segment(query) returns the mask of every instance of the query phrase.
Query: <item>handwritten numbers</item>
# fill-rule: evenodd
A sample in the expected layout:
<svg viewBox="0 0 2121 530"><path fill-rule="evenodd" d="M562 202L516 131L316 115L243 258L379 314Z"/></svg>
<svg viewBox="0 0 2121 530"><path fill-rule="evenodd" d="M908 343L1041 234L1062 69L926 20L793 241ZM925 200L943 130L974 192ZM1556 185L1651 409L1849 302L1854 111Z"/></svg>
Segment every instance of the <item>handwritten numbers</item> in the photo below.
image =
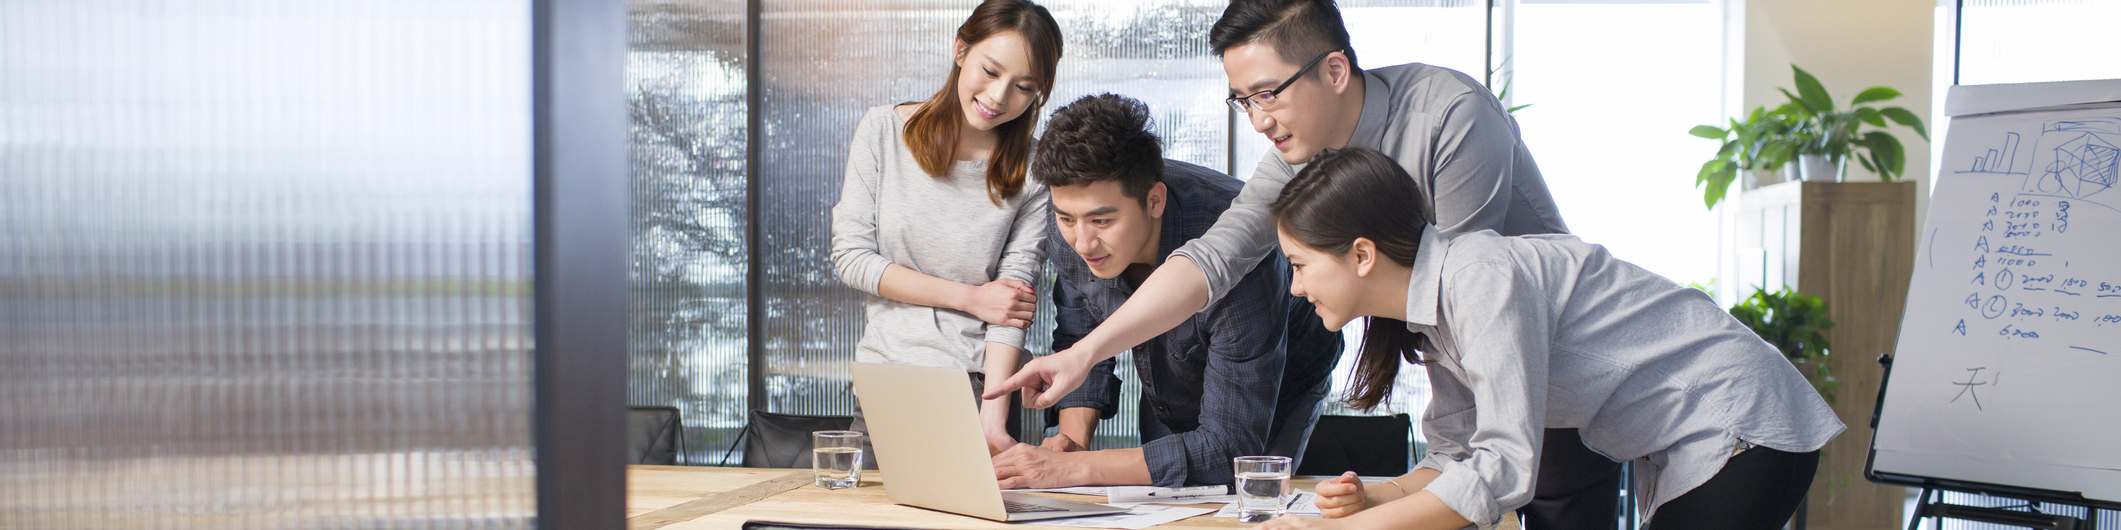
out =
<svg viewBox="0 0 2121 530"><path fill-rule="evenodd" d="M2070 203L2067 201L2057 201L2057 212L2054 217L2056 222L2050 224L2050 229L2057 233L2066 233L2068 226Z"/></svg>

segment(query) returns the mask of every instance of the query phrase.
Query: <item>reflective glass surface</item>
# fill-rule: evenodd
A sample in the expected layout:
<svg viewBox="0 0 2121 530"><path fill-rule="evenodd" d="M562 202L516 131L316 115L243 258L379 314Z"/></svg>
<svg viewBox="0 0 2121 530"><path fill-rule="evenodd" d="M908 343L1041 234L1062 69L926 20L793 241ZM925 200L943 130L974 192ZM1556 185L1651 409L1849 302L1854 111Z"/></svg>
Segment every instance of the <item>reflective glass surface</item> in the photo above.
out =
<svg viewBox="0 0 2121 530"><path fill-rule="evenodd" d="M381 0L353 3L262 3L216 0L0 2L0 528L513 528L530 526L535 514L530 426L530 13L524 2Z"/></svg>

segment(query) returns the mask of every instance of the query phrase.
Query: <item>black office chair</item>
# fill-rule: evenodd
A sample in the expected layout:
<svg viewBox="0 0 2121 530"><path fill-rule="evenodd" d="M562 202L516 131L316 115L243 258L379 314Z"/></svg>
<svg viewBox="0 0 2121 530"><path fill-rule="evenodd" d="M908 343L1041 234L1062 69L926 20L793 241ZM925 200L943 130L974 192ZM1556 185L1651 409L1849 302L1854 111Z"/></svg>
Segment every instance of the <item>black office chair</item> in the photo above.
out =
<svg viewBox="0 0 2121 530"><path fill-rule="evenodd" d="M1338 475L1351 470L1362 476L1397 476L1407 473L1411 467L1410 457L1413 447L1411 441L1412 423L1409 414L1400 413L1388 416L1349 416L1321 415L1315 425L1296 474L1301 475Z"/></svg>
<svg viewBox="0 0 2121 530"><path fill-rule="evenodd" d="M629 464L677 465L682 457L682 432L679 408L668 406L631 406L628 419Z"/></svg>
<svg viewBox="0 0 2121 530"><path fill-rule="evenodd" d="M743 434L743 467L762 468L806 468L812 465L812 432L823 430L845 430L851 428L853 416L829 416L782 414L753 410Z"/></svg>

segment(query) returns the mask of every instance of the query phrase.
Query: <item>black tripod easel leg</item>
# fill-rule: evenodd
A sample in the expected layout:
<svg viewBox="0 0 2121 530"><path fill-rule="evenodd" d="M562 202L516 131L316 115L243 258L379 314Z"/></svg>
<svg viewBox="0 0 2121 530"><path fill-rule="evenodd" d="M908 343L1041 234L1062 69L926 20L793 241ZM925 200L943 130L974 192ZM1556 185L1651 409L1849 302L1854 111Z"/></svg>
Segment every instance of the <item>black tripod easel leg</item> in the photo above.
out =
<svg viewBox="0 0 2121 530"><path fill-rule="evenodd" d="M1928 515L1931 498L1935 490L1925 487L1919 495L1907 530L1919 530L1923 518Z"/></svg>

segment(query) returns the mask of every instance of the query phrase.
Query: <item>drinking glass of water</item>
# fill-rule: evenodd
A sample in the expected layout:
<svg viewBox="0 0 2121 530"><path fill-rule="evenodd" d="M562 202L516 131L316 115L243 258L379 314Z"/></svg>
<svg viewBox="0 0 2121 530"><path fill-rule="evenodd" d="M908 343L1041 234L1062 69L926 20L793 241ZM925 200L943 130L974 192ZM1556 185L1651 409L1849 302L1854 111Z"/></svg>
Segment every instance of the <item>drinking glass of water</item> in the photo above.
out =
<svg viewBox="0 0 2121 530"><path fill-rule="evenodd" d="M1278 456L1244 456L1234 458L1236 485L1239 502L1239 522L1258 523L1282 515L1292 494L1290 482L1292 467L1290 458Z"/></svg>
<svg viewBox="0 0 2121 530"><path fill-rule="evenodd" d="M813 436L813 468L816 486L828 489L843 489L858 487L863 466L862 440L863 434L856 431L814 431Z"/></svg>

